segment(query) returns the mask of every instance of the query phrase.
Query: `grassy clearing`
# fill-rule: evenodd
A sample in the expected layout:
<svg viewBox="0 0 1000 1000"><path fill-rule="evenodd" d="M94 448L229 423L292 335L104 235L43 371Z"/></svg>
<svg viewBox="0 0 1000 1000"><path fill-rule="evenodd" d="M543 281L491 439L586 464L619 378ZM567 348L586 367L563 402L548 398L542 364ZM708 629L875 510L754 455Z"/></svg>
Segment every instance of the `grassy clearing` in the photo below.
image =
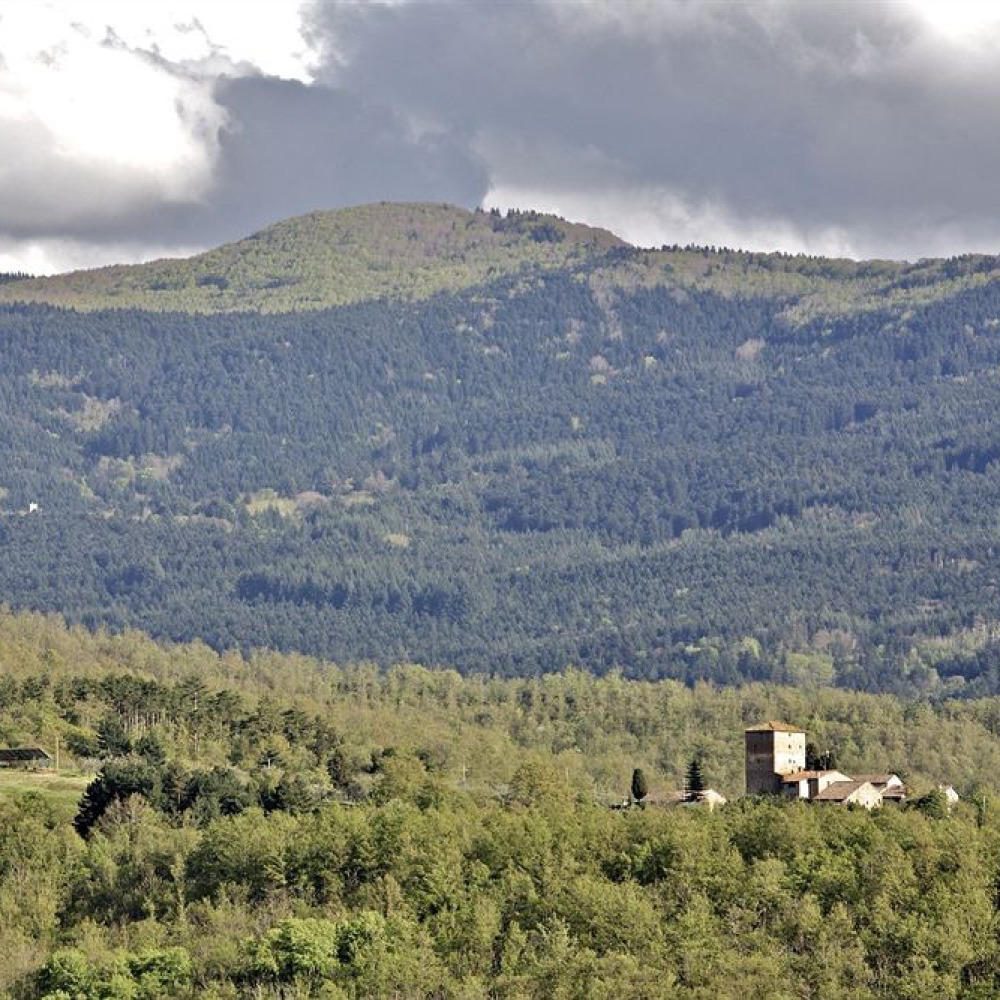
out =
<svg viewBox="0 0 1000 1000"><path fill-rule="evenodd" d="M8 769L0 769L0 802L13 798L22 794L32 792L41 794L67 818L75 814L81 795L94 775L70 771L55 772Z"/></svg>

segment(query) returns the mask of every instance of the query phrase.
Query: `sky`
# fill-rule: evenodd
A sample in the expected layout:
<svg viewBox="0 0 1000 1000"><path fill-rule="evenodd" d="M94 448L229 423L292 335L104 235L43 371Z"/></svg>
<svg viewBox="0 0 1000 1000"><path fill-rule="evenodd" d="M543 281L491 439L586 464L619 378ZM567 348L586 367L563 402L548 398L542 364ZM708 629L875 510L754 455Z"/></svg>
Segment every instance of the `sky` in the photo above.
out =
<svg viewBox="0 0 1000 1000"><path fill-rule="evenodd" d="M0 0L0 270L42 273L191 253L242 237L284 217L379 200L435 201L467 206L535 208L610 229L637 245L696 244L861 257L917 258L972 252L1000 253L1000 3L978 0L715 2L711 0L371 0Z"/></svg>

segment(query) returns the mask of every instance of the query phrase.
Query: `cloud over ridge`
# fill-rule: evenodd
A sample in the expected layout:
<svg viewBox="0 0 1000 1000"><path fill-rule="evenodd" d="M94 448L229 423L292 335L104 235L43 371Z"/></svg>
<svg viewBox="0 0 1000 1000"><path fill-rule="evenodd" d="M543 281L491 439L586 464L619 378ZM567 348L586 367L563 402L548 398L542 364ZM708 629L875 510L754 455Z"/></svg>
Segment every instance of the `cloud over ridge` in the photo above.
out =
<svg viewBox="0 0 1000 1000"><path fill-rule="evenodd" d="M136 258L155 249L206 246L233 238L285 215L371 200L427 200L546 208L606 226L639 243L694 242L854 255L911 257L1000 249L1000 209L993 191L999 165L1000 22L986 9L957 4L951 21L926 4L807 5L763 0L745 5L627 2L584 4L531 0L510 4L419 2L253 5L204 4L89 4L87 22L73 21L66 3L41 4L45 17L7 0L0 14L0 268L43 240L76 242L79 256L133 245Z"/></svg>

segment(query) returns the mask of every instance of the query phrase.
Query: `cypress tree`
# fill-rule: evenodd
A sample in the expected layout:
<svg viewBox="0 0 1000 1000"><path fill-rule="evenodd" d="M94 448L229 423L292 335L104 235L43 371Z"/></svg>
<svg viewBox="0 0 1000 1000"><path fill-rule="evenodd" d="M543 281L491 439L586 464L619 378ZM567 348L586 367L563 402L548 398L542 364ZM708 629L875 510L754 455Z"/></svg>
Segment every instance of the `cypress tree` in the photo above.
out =
<svg viewBox="0 0 1000 1000"><path fill-rule="evenodd" d="M648 781L644 771L640 768L635 768L633 772L631 784L631 790L633 799L637 802L641 802L648 794Z"/></svg>

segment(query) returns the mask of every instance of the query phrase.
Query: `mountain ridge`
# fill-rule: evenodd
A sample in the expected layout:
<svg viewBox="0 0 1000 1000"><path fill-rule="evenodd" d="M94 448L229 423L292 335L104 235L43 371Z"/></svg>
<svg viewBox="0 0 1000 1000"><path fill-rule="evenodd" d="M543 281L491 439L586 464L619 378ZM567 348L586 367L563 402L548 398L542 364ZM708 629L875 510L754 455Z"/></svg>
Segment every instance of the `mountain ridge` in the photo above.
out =
<svg viewBox="0 0 1000 1000"><path fill-rule="evenodd" d="M187 304L241 302L243 311L166 311L121 307L91 314L50 306L0 305L0 551L0 602L63 613L73 621L228 646L281 648L344 660L409 661L510 674L555 670L573 662L598 672L618 666L631 675L731 682L750 678L937 692L989 693L1000 685L1000 529L994 511L1000 476L1000 288L995 257L917 262L858 262L697 248L635 249L604 233L532 213L474 213L446 207L382 205L289 221L198 261L204 279L219 278L226 253L253 278L282 260L326 295L370 296L338 307L295 309L294 286L256 288L270 314L241 299L237 281L196 283L190 263L174 263L189 283ZM341 283L324 289L332 260Z"/></svg>
<svg viewBox="0 0 1000 1000"><path fill-rule="evenodd" d="M443 291L455 291L529 267L550 271L627 245L611 232L536 212L510 213L506 216L429 203L379 203L311 213L275 223L247 237L188 258L167 258L136 265L115 265L45 277L15 279L0 286L0 302L33 302L89 310L117 307L162 311L219 312L252 310L271 312L324 309L383 297L418 300Z"/></svg>
<svg viewBox="0 0 1000 1000"><path fill-rule="evenodd" d="M471 211L446 204L381 202L310 213L282 220L244 238L187 258L167 258L136 265L114 265L42 277L0 275L0 304L43 304L85 311L119 309L210 314L247 311L264 313L307 312L377 300L421 301L439 293L458 293L512 276L582 270L596 293L608 301L618 293L660 287L781 300L785 320L794 327L820 316L839 316L891 307L902 312L1000 279L1000 257L977 254L915 261L867 260L693 246L635 247L609 231L536 211Z"/></svg>

